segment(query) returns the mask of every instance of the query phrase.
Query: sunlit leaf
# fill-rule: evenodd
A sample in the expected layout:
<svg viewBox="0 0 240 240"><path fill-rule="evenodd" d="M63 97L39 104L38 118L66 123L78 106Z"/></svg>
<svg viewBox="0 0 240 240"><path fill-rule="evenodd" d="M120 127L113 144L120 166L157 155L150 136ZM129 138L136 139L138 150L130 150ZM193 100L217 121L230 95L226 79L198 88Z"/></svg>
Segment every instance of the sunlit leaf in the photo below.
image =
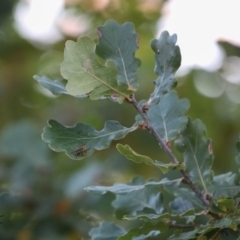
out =
<svg viewBox="0 0 240 240"><path fill-rule="evenodd" d="M135 58L135 53L138 48L138 34L135 33L134 26L132 23L128 23L120 24L112 20L108 20L104 26L97 27L98 38L99 36L99 42L96 48L96 53L104 59L107 60L112 60L116 64L118 71L118 81L119 85L125 85L128 89L132 91L136 91L138 86L137 77L138 79L136 72L140 66L141 63L139 59Z"/></svg>
<svg viewBox="0 0 240 240"><path fill-rule="evenodd" d="M133 228L128 231L125 235L119 237L118 240L133 240L131 239L138 240L142 240L155 239L155 237L158 237L158 239L161 232L164 232L169 228L161 222L156 223L156 224L150 222L146 222L142 227L137 228Z"/></svg>
<svg viewBox="0 0 240 240"><path fill-rule="evenodd" d="M179 99L176 92L174 91L173 91L169 93L162 96L161 100L158 104L153 106L148 110L147 115L151 123L154 128L165 142L168 142L174 139L186 125L188 121L188 118L184 115L187 110L188 110L190 105L188 100L186 99Z"/></svg>
<svg viewBox="0 0 240 240"><path fill-rule="evenodd" d="M134 131L138 127L134 126L130 128L123 127L116 121L110 121L112 120L106 122L104 128L100 131L95 130L90 124L79 123L73 127L65 126L61 124L54 120L49 120L49 127L44 128L44 131L42 137L44 141L48 143L50 148L55 151L60 152L65 151L70 158L79 160L84 158L92 154L96 150L102 150L109 147L112 140L117 140L122 138L126 136L130 132Z"/></svg>
<svg viewBox="0 0 240 240"><path fill-rule="evenodd" d="M82 37L76 42L70 40L66 42L66 45L64 53L64 60L61 66L61 72L64 78L68 80L66 87L66 91L75 96L84 95L89 95L91 99L99 99L105 97L111 97L112 94L118 96L118 102L122 102L124 99L129 97L132 92L126 90L126 88L122 86L118 86L117 81L117 70L115 64L111 61L107 61L105 65L101 65L95 53L95 44L92 39L86 37Z"/></svg>
<svg viewBox="0 0 240 240"><path fill-rule="evenodd" d="M145 164L159 168L163 173L167 173L169 170L170 169L184 169L184 165L182 164L178 164L170 163L166 164L159 161L153 160L149 157L144 155L141 155L137 153L127 145L123 146L122 144L117 144L116 146L119 152L127 158L137 163L145 163Z"/></svg>
<svg viewBox="0 0 240 240"><path fill-rule="evenodd" d="M213 162L212 141L206 137L206 130L204 124L200 120L196 120L193 122L189 119L187 126L180 134L180 138L176 141L176 145L179 151L183 153L184 158L184 162L186 166L186 170L189 174L195 184L196 183L202 189L208 194L208 185L212 184L213 173L211 169Z"/></svg>
<svg viewBox="0 0 240 240"><path fill-rule="evenodd" d="M89 233L89 236L90 234L92 240L117 240L119 236L124 235L126 231L122 228L112 223L108 222L102 222L100 226L92 229L91 230Z"/></svg>
<svg viewBox="0 0 240 240"><path fill-rule="evenodd" d="M179 47L175 45L177 41L177 37L176 34L170 36L168 32L164 31L160 35L159 39L152 40L151 45L152 48L155 53L155 60L156 64L155 69L155 73L159 76L154 82L155 87L154 91L151 95L149 100L147 104L148 106L157 104L160 100L161 96L169 91L176 86L176 81L174 75L177 70L180 66L181 62L181 55Z"/></svg>

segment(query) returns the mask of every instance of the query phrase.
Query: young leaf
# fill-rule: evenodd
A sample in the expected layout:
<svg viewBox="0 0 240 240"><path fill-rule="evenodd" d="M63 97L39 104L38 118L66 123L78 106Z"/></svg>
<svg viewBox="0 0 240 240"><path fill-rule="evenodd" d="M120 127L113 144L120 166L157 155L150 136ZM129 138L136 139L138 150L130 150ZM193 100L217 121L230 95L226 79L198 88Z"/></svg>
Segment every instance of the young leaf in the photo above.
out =
<svg viewBox="0 0 240 240"><path fill-rule="evenodd" d="M148 106L157 104L159 102L162 95L168 92L175 87L176 83L174 76L175 73L181 64L181 55L179 47L175 45L177 41L177 37L176 34L170 36L168 32L164 30L157 41L157 39L152 40L151 45L152 48L155 53L155 62L156 60L155 73L159 76L154 82L155 87L154 91L151 95L147 103Z"/></svg>
<svg viewBox="0 0 240 240"><path fill-rule="evenodd" d="M165 142L168 142L174 139L186 125L188 121L188 117L184 116L185 112L189 109L190 105L188 99L179 99L176 92L174 91L173 91L169 93L162 96L161 100L158 104L153 106L148 110L147 115L151 123L154 128Z"/></svg>
<svg viewBox="0 0 240 240"><path fill-rule="evenodd" d="M122 228L112 223L108 222L104 222L98 227L94 228L93 227L89 233L90 236L92 240L117 240L119 236L120 236L126 233L126 231Z"/></svg>
<svg viewBox="0 0 240 240"><path fill-rule="evenodd" d="M168 164L153 160L149 157L147 156L141 155L137 153L127 145L123 146L122 144L117 144L116 146L118 151L128 159L133 161L137 163L145 163L145 164L159 168L164 174L168 172L170 168L171 169L184 169L184 165L183 164L179 164L169 163Z"/></svg>
<svg viewBox="0 0 240 240"><path fill-rule="evenodd" d="M189 119L188 123L186 128L181 132L179 140L176 140L176 145L179 151L183 153L184 158L184 162L186 166L186 170L189 174L194 182L200 186L200 188L204 190L207 195L208 191L208 186L212 184L213 173L211 169L213 162L212 141L206 137L206 130L204 124L200 120L196 120L193 122Z"/></svg>
<svg viewBox="0 0 240 240"><path fill-rule="evenodd" d="M112 20L108 20L104 26L97 27L98 38L99 36L99 42L96 48L96 53L101 57L106 60L112 60L116 64L118 71L118 84L127 86L128 90L132 91L136 91L138 87L137 76L136 72L140 66L141 62L139 59L135 58L135 53L138 48L138 34L135 33L134 26L132 23L128 23L120 24Z"/></svg>
<svg viewBox="0 0 240 240"><path fill-rule="evenodd" d="M70 158L79 160L84 158L92 154L96 150L102 150L109 147L112 140L117 140L125 137L128 133L133 131L137 129L137 126L133 126L129 128L124 127L116 121L106 121L104 128L100 131L96 131L91 125L87 124L79 123L72 127L65 126L61 124L54 120L49 120L49 127L44 128L44 131L42 137L45 142L49 143L49 147L53 150L59 152L65 151Z"/></svg>
<svg viewBox="0 0 240 240"><path fill-rule="evenodd" d="M95 53L95 44L92 39L87 37L79 38L77 42L71 41L67 41L64 53L64 60L61 66L61 72L64 78L68 80L66 87L67 91L71 94L75 96L82 95L89 95L91 99L99 99L103 97L111 97L112 94L117 95L119 99L118 102L122 102L124 99L129 97L132 92L128 91L122 86L118 86L117 81L117 70L115 64L111 61L106 62L105 66L101 65Z"/></svg>

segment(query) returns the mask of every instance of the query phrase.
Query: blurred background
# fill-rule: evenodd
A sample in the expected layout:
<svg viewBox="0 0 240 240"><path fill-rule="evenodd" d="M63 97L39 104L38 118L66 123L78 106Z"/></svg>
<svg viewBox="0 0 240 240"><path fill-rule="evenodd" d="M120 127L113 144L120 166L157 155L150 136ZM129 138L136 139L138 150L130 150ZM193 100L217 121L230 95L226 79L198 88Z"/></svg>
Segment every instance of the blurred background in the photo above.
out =
<svg viewBox="0 0 240 240"><path fill-rule="evenodd" d="M122 124L129 127L134 123L135 110L127 104L117 105L107 100L103 101L78 100L69 96L55 97L33 80L33 74L45 75L52 79L61 80L60 65L63 60L64 41L71 39L76 41L79 36L87 35L96 40L95 28L111 18L121 23L128 21L133 22L140 37L140 48L136 56L142 60L142 66L139 72L139 89L136 95L137 99L147 99L153 90L153 82L156 78L154 71L154 57L150 45L151 39L158 37L163 30L178 34L178 41L182 54L182 65L177 74L178 78L177 90L181 98L188 98L192 104L188 114L192 119L201 118L205 124L208 136L213 139L213 147L215 158L213 169L218 174L236 170L235 157L236 153L235 144L240 131L240 34L238 23L240 22L238 10L240 4L238 0L175 0L169 1L155 0L0 0L0 183L0 229L0 240L28 240L32 239L43 240L69 240L90 239L88 235L89 229L98 225L102 219L109 220L113 218L114 211L111 206L112 194L101 197L89 194L82 189L90 185L110 185L116 182L128 182L136 175L142 175L146 178L163 178L162 174L148 166L135 164L127 160L115 150L115 141L111 148L100 152L96 152L90 157L81 161L70 160L64 153L54 153L41 139L42 130L48 119L55 119L63 124L71 126L79 122L92 124L99 131L108 119L118 120ZM154 138L146 132L139 131L130 134L119 142L130 145L133 149L140 153L162 161L168 161L167 157L159 148Z"/></svg>

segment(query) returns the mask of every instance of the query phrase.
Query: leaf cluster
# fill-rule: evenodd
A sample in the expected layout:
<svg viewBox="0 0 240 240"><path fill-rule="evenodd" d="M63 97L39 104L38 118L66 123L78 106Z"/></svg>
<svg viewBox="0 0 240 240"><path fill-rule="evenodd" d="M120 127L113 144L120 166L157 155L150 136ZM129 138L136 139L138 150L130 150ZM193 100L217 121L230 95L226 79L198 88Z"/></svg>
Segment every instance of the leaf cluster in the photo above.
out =
<svg viewBox="0 0 240 240"><path fill-rule="evenodd" d="M91 155L96 150L102 150L109 147L113 140L121 139L131 132L143 129L152 134L169 159L168 163L160 159L155 159L137 152L130 146L118 143L116 147L119 152L128 159L136 163L148 165L160 170L166 177L159 180L153 179L146 181L141 177L134 177L130 183L117 183L112 186L96 186L86 187L87 191L103 196L107 193L113 194L116 198L111 202L117 219L141 224L127 230L110 222L104 222L90 231L89 235L95 240L103 239L116 240L158 239L160 238L176 240L187 239L237 239L240 230L239 211L239 196L240 188L236 183L239 174L231 173L215 175L212 169L214 157L212 140L207 137L205 125L200 119L192 120L185 115L190 106L188 99L180 99L175 89L177 82L174 76L181 64L181 57L180 48L176 45L177 36L164 31L158 39L152 40L151 45L155 58L155 72L157 77L154 83L154 89L148 100L142 100L138 102L135 98L135 93L139 87L137 71L142 62L134 56L139 46L139 36L135 33L133 23L120 24L111 20L97 28L98 44L88 37L81 37L76 42L67 40L64 55L64 60L61 66L61 74L67 81L66 85L58 80L53 81L46 77L34 76L36 80L54 94L67 94L80 99L88 97L92 100L109 99L114 102L131 104L137 111L137 115L131 127L122 126L118 121L108 120L101 131L97 131L91 124L79 123L74 126L65 126L55 120L49 120L49 126L45 128L42 137L52 150L59 152L65 152L71 159L80 160ZM181 155L181 161L177 157L172 148L173 143ZM240 141L237 145L238 154L236 161L240 164ZM178 171L182 177L173 177L172 171Z"/></svg>

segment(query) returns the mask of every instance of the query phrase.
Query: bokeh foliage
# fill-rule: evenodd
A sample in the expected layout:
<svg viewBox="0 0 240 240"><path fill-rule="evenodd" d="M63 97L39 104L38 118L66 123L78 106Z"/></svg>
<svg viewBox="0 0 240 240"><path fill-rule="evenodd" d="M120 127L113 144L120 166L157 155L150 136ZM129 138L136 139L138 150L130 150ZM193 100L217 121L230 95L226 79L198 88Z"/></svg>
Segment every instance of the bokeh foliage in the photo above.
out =
<svg viewBox="0 0 240 240"><path fill-rule="evenodd" d="M49 118L54 118L67 125L72 125L79 121L90 123L100 130L107 119L117 119L125 126L131 127L135 114L127 104L118 106L118 111L114 111L116 107L113 102L91 102L87 100L79 101L69 96L63 96L53 99L41 94L37 89L37 83L31 78L35 74L46 75L61 81L59 70L63 57L63 52L65 40L71 38L66 35L64 40L54 45L41 49L35 47L18 35L13 26L13 6L18 1L1 0L0 37L0 96L1 100L0 109L1 114L0 159L0 215L4 215L1 219L0 232L3 239L77 239L81 236L88 240L88 230L99 224L102 218L111 220L113 211L110 207L113 196L110 192L104 198L88 195L82 189L89 185L107 185L113 182L126 182L131 180L133 175L142 174L146 179L154 177L161 178L161 173L146 165L132 163L126 160L113 149L103 151L83 162L71 161L63 154L50 152L40 135ZM140 36L139 49L136 56L142 59L142 66L139 72L139 89L136 95L140 98L146 98L153 90L152 82L157 78L154 72L154 57L150 47L150 41L155 35L154 29L156 22L160 16L161 1L156 1L157 5L150 8L151 4L144 5L144 1L112 1L103 9L97 5L97 1L83 0L65 6L75 8L80 14L85 12L91 21L91 27L87 32L96 39L95 28L110 18L122 22L133 22ZM230 161L235 155L234 143L237 138L240 129L239 114L239 106L230 102L224 97L217 99L206 98L197 92L193 83L193 78L201 71L195 70L188 75L178 79L179 83L178 90L180 97L185 97L191 100L191 107L187 114L193 118L201 118L207 127L208 134L213 140L213 146L216 160L213 168L218 172L229 170L236 168L234 161ZM140 134L132 132L126 140L134 150L143 149L145 154L155 159L166 159L165 154L158 150L156 141L146 133L141 134L141 141L132 141L139 138ZM239 55L239 49L227 44L222 44L230 55Z"/></svg>

